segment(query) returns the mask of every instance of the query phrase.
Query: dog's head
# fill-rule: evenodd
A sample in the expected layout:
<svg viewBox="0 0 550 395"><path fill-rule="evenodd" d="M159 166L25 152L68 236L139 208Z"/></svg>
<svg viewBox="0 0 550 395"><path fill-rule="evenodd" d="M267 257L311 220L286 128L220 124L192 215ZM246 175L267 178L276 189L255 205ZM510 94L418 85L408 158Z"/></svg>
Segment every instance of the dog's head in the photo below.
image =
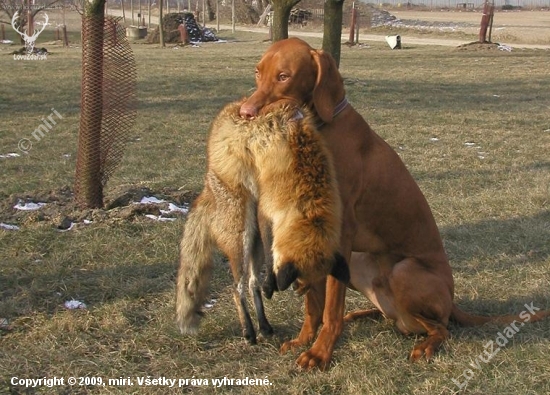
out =
<svg viewBox="0 0 550 395"><path fill-rule="evenodd" d="M296 38L292 38L275 42L265 53L256 67L256 91L241 105L240 116L246 119L252 119L258 115L270 111L271 106L286 103L299 107L303 105L307 105L315 109L320 118L327 123L331 122L336 105L343 99L345 95L342 78L335 62L331 55L321 50L315 50L303 40Z"/></svg>

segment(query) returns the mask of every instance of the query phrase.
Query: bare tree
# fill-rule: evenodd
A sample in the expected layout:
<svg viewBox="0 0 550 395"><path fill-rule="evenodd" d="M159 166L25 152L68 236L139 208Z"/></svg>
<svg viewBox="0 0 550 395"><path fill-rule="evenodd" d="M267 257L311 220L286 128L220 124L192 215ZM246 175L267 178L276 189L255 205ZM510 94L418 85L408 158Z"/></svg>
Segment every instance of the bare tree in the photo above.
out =
<svg viewBox="0 0 550 395"><path fill-rule="evenodd" d="M325 0L324 7L324 28L322 48L333 56L336 62L338 66L340 61L341 45L342 24L343 16L343 8L344 0Z"/></svg>
<svg viewBox="0 0 550 395"><path fill-rule="evenodd" d="M15 24L21 32L22 31L27 30L27 34L32 34L31 29L27 28L29 17L32 21L37 14L61 1L59 0L49 0L40 5L34 4L29 0L22 1L20 0L0 0L0 23L11 25L13 17L16 13ZM21 38L23 44L23 37L22 39Z"/></svg>
<svg viewBox="0 0 550 395"><path fill-rule="evenodd" d="M290 13L293 7L301 1L299 0L272 0L274 13L273 18L273 23L272 38L274 42L277 41L288 38L288 29Z"/></svg>

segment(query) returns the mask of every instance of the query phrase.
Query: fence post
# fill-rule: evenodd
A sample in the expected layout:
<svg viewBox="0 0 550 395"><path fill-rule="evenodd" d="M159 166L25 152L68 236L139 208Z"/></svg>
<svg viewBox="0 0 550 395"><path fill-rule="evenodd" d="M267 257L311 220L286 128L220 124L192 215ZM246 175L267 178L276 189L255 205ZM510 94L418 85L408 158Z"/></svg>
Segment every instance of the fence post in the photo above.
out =
<svg viewBox="0 0 550 395"><path fill-rule="evenodd" d="M349 42L352 46L354 44L355 34L356 14L355 2L352 3L351 18L350 29L349 38Z"/></svg>

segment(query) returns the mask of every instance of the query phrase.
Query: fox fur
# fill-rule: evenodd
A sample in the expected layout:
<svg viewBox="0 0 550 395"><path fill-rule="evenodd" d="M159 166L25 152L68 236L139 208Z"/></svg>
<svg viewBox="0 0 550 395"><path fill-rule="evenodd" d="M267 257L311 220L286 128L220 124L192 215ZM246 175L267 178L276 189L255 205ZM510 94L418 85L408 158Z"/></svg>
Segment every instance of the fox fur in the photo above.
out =
<svg viewBox="0 0 550 395"><path fill-rule="evenodd" d="M215 119L211 127L207 145L208 164L204 188L191 209L180 246L180 265L177 282L177 322L182 333L196 333L201 314L200 310L206 294L212 268L212 255L216 245L228 256L235 282L235 300L245 335L255 337L246 306L243 290L245 277L250 276L249 287L253 296L260 321L260 330L271 329L265 318L258 281L259 273L265 261L263 250L271 248L272 260L272 274L280 291L296 281L301 288L307 289L307 285L331 274L345 282L349 281L349 272L344 259L339 253L341 225L341 204L331 155L315 126L315 119L309 110L282 106L252 120L244 120L239 116L240 101L226 106ZM272 238L265 247L259 238L258 214L269 224Z"/></svg>

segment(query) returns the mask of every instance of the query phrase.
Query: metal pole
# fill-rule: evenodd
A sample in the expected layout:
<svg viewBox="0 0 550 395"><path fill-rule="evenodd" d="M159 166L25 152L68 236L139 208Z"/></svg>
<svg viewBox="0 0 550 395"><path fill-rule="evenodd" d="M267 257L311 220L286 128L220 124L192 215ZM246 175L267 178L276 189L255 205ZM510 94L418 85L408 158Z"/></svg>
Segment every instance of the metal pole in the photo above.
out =
<svg viewBox="0 0 550 395"><path fill-rule="evenodd" d="M232 12L232 33L235 33L236 29L235 28L235 0L232 0L231 10Z"/></svg>

